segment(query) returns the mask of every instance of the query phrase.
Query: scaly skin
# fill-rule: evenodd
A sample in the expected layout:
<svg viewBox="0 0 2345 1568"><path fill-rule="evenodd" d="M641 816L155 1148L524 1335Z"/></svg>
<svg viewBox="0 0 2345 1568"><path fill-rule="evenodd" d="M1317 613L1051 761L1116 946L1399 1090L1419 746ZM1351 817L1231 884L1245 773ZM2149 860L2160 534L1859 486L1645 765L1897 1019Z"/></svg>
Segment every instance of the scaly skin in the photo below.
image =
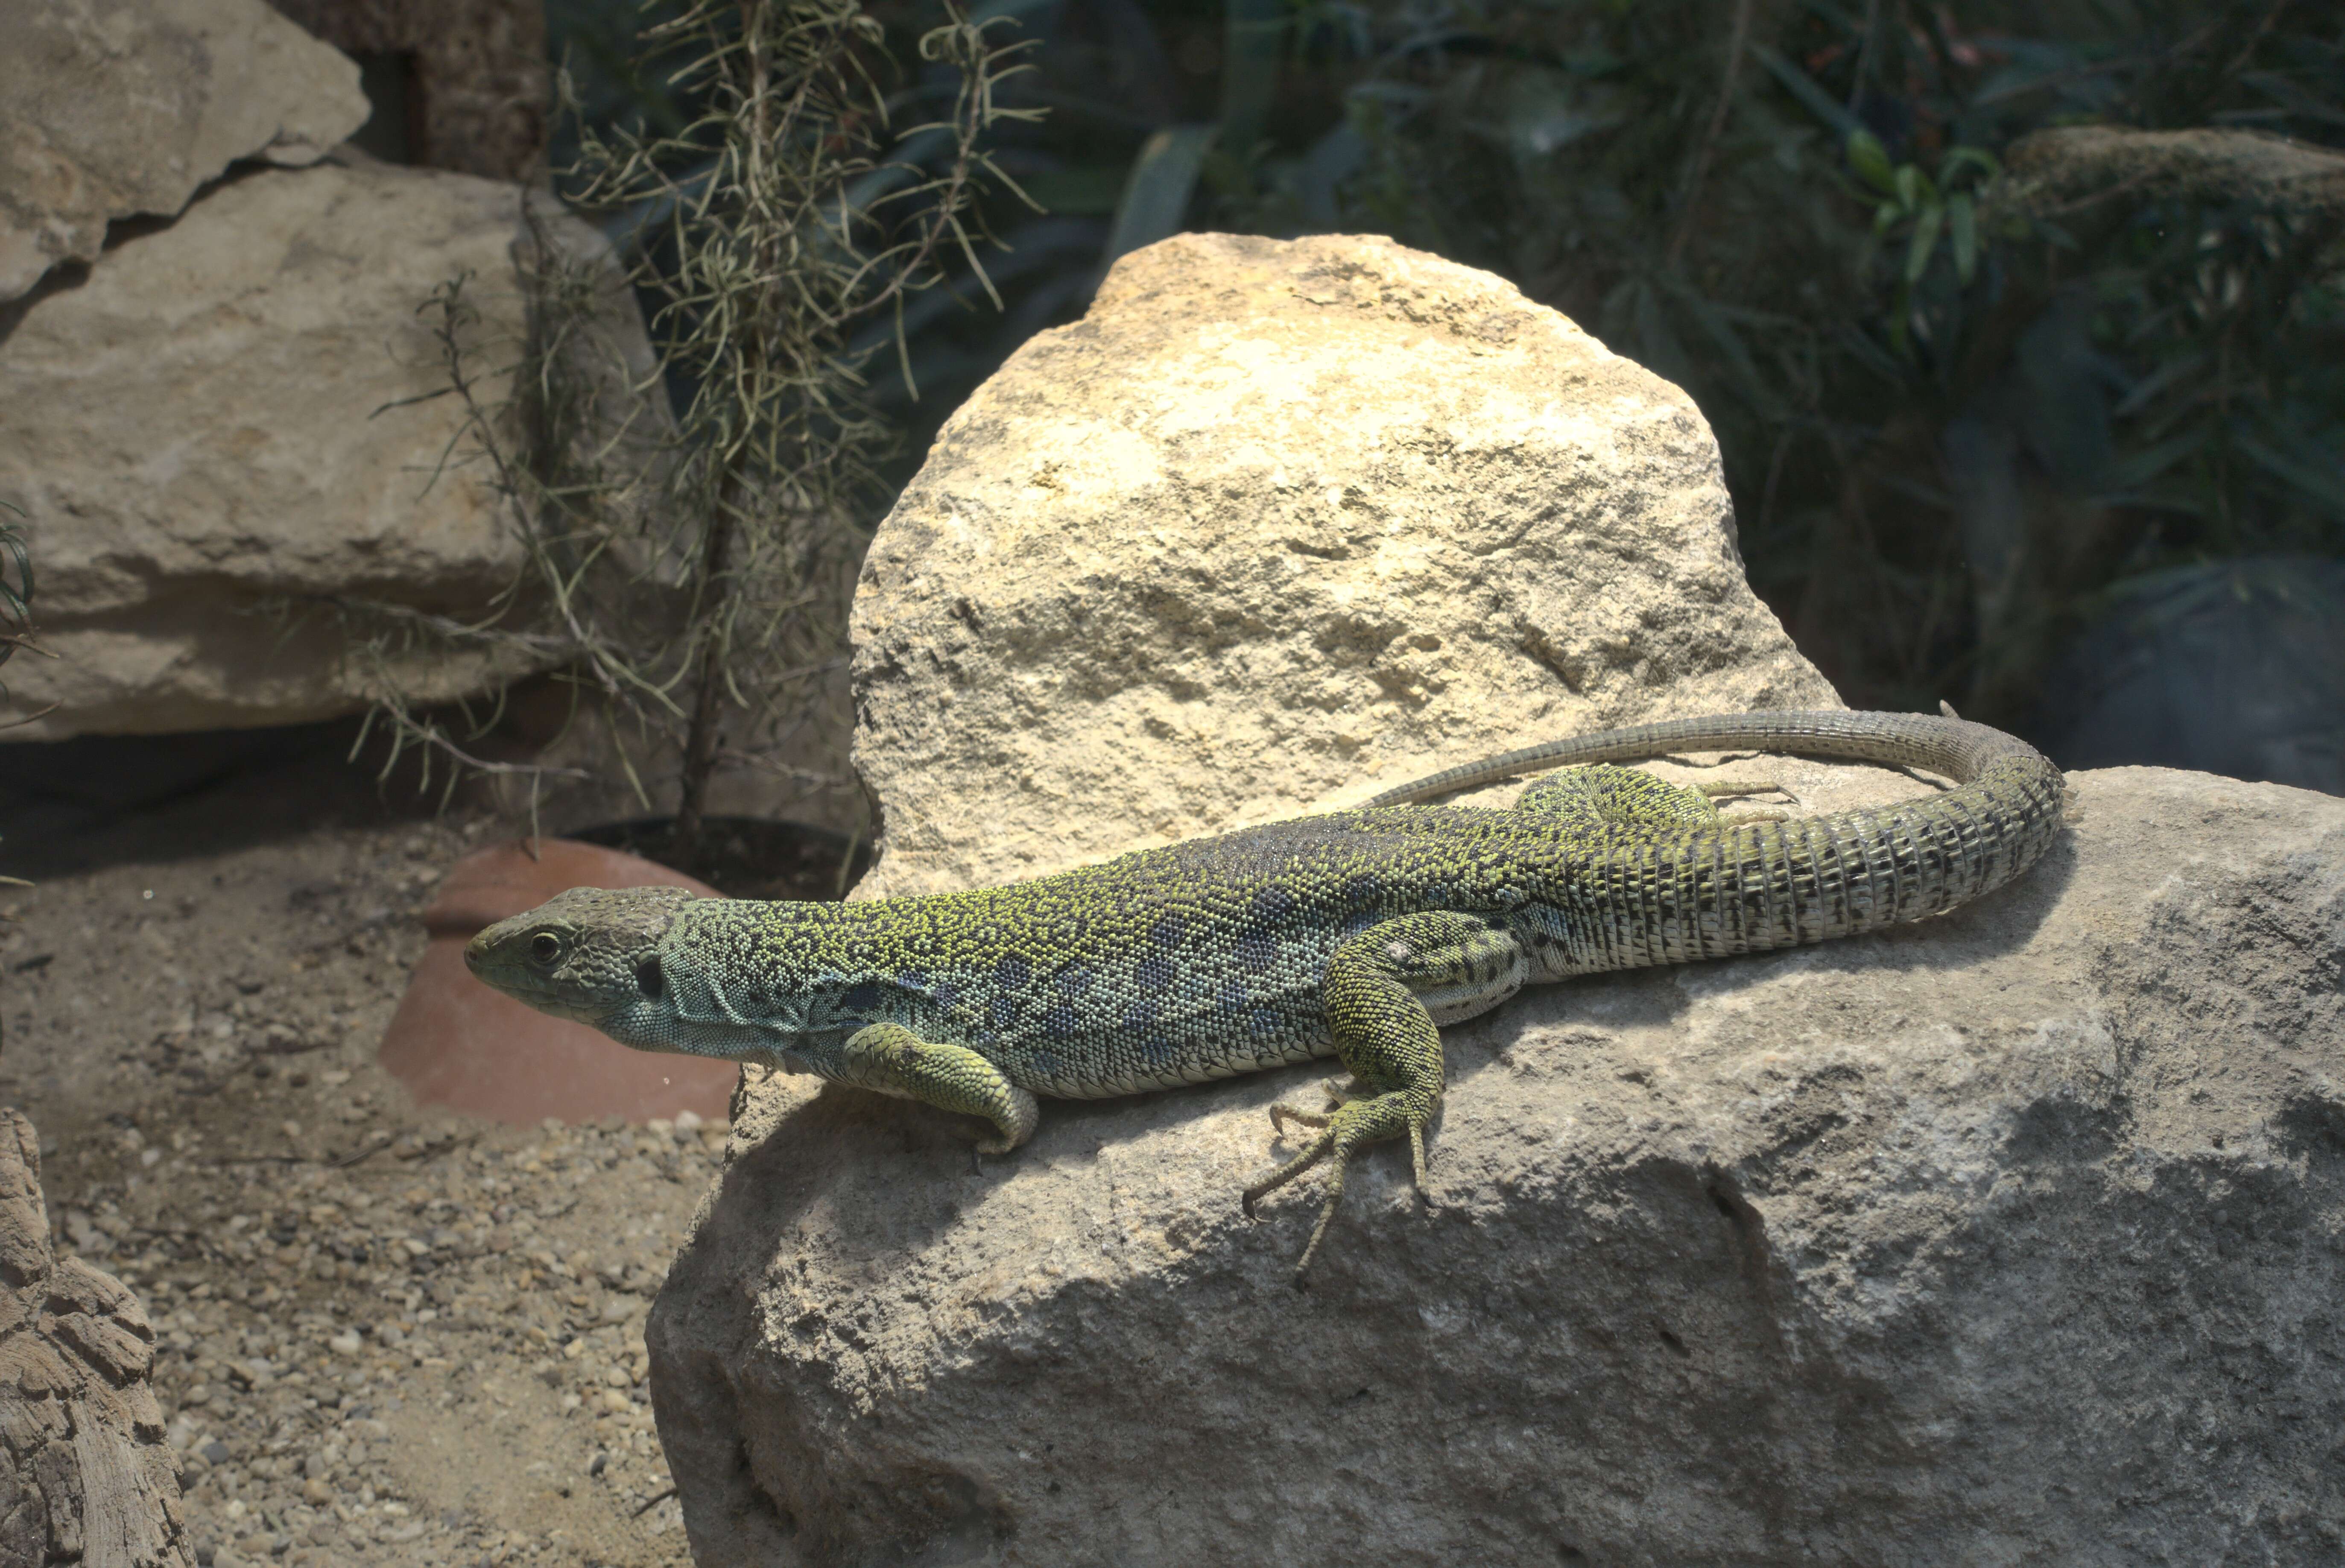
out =
<svg viewBox="0 0 2345 1568"><path fill-rule="evenodd" d="M465 956L480 978L535 1007L591 1023L628 1045L778 1064L989 1119L1000 1133L979 1148L1005 1153L1031 1135L1039 1096L1088 1098L1167 1088L1336 1054L1357 1080L1355 1097L1325 1115L1280 1105L1272 1115L1322 1129L1307 1148L1244 1193L1246 1206L1325 1160L1328 1195L1295 1275L1300 1281L1337 1209L1347 1156L1361 1145L1407 1135L1423 1188L1423 1134L1444 1090L1439 1026L1495 1008L1524 983L1812 942L1938 913L2010 881L2041 858L2059 829L2066 785L2053 764L2015 738L1948 717L1788 711L1674 721L1559 741L1423 779L1363 807L1192 840L1007 887L855 904L695 901L675 889L574 890L475 937ZM1955 789L1886 809L1778 822L1726 823L1708 797L1629 769L1584 765L1538 782L1508 810L1416 805L1424 798L1542 768L1747 747L1921 767L1959 780Z"/></svg>

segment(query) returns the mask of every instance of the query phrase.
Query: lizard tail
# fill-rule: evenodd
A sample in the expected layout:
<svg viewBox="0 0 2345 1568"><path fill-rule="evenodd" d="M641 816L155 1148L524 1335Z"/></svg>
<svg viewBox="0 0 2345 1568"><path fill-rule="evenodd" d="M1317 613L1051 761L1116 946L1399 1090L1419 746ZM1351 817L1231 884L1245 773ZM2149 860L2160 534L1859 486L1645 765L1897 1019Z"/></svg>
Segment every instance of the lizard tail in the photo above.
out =
<svg viewBox="0 0 2345 1568"><path fill-rule="evenodd" d="M1775 711L1668 721L1551 742L1439 773L1381 797L1371 805L1413 800L1554 766L1632 759L1673 751L1758 748L1920 768L1955 779L1954 789L1894 806L1786 821L1707 829L1669 838L1630 831L1585 846L1577 881L1587 896L1560 910L1576 970L1603 970L1690 961L1822 941L1939 913L2012 881L2039 860L2057 836L2066 799L2062 772L2032 747L1991 728L1951 718L1841 711Z"/></svg>

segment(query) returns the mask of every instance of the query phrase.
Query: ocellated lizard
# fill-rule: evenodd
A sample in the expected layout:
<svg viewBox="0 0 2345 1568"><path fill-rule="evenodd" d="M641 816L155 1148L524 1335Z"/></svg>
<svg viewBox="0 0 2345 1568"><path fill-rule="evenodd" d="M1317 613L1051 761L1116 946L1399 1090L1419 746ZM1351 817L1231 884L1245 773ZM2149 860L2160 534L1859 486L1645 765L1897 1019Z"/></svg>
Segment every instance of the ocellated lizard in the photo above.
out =
<svg viewBox="0 0 2345 1568"><path fill-rule="evenodd" d="M1336 1054L1355 1078L1355 1096L1326 1114L1279 1105L1272 1118L1320 1129L1309 1146L1244 1191L1244 1207L1327 1160L1327 1198L1295 1272L1299 1283L1338 1208L1347 1157L1362 1145L1406 1135L1419 1189L1425 1186L1424 1132L1445 1090L1439 1026L1493 1009L1527 983L1750 952L1863 932L1940 912L2008 881L2041 858L2060 828L2066 781L2051 762L2016 738L1954 718L1829 711L1758 713L1657 723L1549 743L1440 773L1348 809L1149 850L1010 886L862 903L697 901L677 889L574 890L480 933L465 954L481 979L543 1011L588 1023L630 1046L768 1063L989 1119L998 1132L980 1151L1007 1153L1032 1135L1040 1097L1091 1098L1172 1087ZM1891 807L1782 821L1727 822L1708 794L1607 763L1680 750L1775 749L1924 769L1957 780L1953 789ZM1427 797L1569 763L1504 810L1419 804Z"/></svg>

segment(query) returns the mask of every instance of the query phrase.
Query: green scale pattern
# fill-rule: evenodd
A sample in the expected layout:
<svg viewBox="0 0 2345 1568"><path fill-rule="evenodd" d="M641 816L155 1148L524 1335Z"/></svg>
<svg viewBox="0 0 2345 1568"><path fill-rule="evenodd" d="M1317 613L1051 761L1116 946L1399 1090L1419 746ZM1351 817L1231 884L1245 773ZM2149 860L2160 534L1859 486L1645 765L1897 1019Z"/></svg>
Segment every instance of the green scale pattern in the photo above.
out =
<svg viewBox="0 0 2345 1568"><path fill-rule="evenodd" d="M2060 772L2023 742L1954 718L1842 713L1763 713L1664 723L1552 743L1434 776L1363 807L1193 840L1010 886L857 905L687 901L674 890L572 892L476 938L467 958L490 983L639 1046L764 1061L988 1117L1001 1135L980 1147L1004 1151L1031 1135L1035 1095L1080 1099L1176 1086L1337 1054L1356 1079L1355 1098L1325 1115L1279 1105L1274 1115L1323 1129L1308 1148L1246 1193L1250 1204L1325 1158L1330 1195L1303 1262L1307 1266L1336 1207L1346 1156L1362 1143L1408 1135L1423 1176L1422 1135L1443 1087L1437 1026L1494 1008L1525 983L1817 942L1939 912L2011 880L2039 858L2057 833L2066 793ZM1955 788L1890 809L1773 822L1724 823L1708 796L1609 762L1670 751L1756 747L1924 767L1959 780ZM1423 805L1421 798L1560 765L1507 810Z"/></svg>

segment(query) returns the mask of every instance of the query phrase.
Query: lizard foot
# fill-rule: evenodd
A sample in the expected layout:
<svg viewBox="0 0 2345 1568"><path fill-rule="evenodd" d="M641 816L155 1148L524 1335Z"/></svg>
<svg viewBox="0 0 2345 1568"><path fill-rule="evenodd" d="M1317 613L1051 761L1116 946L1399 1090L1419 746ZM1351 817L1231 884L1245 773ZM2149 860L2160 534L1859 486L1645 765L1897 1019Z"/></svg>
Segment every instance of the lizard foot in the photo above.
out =
<svg viewBox="0 0 2345 1568"><path fill-rule="evenodd" d="M1279 1104L1271 1107L1274 1123L1282 1133L1287 1120L1323 1129L1304 1150L1242 1192L1242 1210L1249 1218L1255 1217L1257 1202L1323 1162L1329 1165L1325 1202L1312 1234L1293 1274L1293 1281L1299 1289L1340 1206L1350 1155L1360 1145L1394 1137L1406 1130L1411 1143L1414 1177L1421 1197L1425 1190L1426 1174L1422 1117L1407 1094L1390 1093L1350 1100L1325 1115Z"/></svg>

